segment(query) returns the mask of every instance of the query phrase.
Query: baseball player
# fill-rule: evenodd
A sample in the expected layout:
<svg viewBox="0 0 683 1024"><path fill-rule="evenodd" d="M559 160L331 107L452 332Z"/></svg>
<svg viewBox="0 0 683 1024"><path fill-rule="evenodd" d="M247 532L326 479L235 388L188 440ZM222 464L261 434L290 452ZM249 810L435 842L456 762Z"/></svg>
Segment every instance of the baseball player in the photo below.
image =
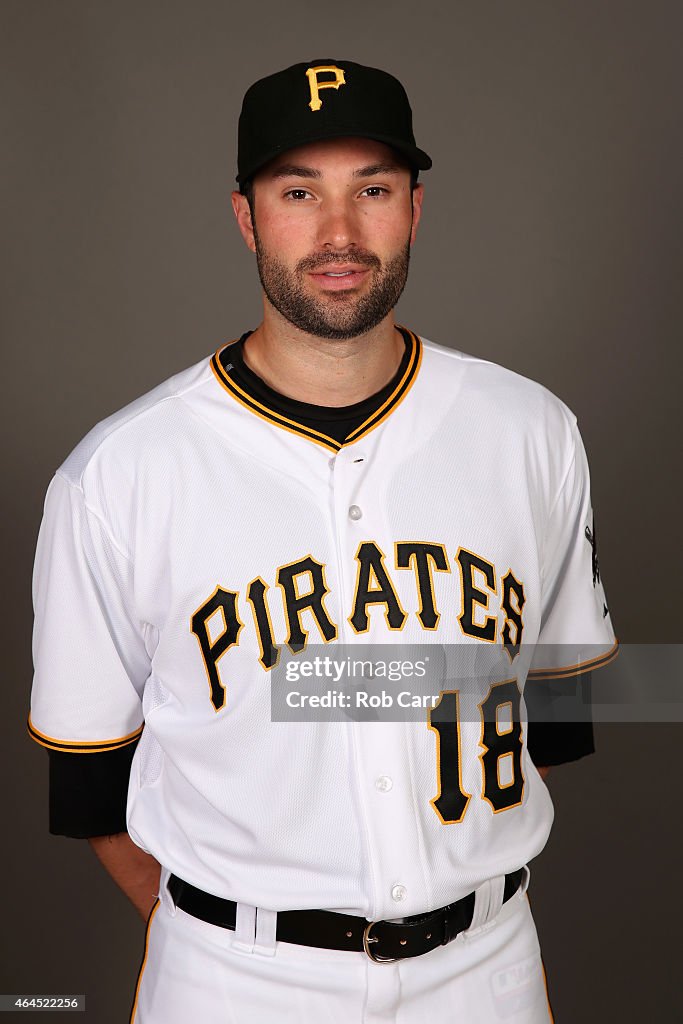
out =
<svg viewBox="0 0 683 1024"><path fill-rule="evenodd" d="M35 567L35 676L28 729L51 753L51 831L90 838L106 867L149 921L131 1019L136 1024L206 1022L446 1022L530 1024L552 1020L537 936L527 896L528 862L544 848L554 815L551 798L531 755L525 696L547 678L569 686L614 657L616 644L598 567L586 458L573 413L543 387L486 361L429 341L394 321L424 200L419 175L432 161L415 143L409 99L395 77L349 61L325 59L295 65L253 84L245 95L239 126L237 191L231 196L239 231L256 260L263 290L262 323L95 427L56 472L48 490ZM365 698L401 704L421 655L459 660L460 668L441 672L437 697L410 717L274 715L272 695L292 666L300 679L324 665L351 664L350 652L375 658ZM593 743L585 730L566 733L564 750L540 737L541 766L589 753ZM401 682L375 678L381 648L401 650ZM299 707L307 690L299 684L286 695ZM339 702L362 691L327 688Z"/></svg>

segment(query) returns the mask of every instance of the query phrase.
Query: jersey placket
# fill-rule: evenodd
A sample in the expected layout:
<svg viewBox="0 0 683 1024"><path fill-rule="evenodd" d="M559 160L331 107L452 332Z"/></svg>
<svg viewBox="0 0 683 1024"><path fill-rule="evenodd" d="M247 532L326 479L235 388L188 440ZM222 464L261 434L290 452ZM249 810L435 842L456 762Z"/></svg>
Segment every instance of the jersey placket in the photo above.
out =
<svg viewBox="0 0 683 1024"><path fill-rule="evenodd" d="M360 831L364 837L371 884L364 894L367 916L373 920L398 918L422 911L430 898L423 867L424 861L418 828L419 815L415 807L409 768L408 730L416 727L414 723L375 720L372 709L355 707L352 702L348 727L350 770L355 789ZM401 634L397 632L394 638L386 626L382 606L369 606L370 625L367 633L358 634L348 620L352 612L356 580L353 570L359 545L365 540L375 540L381 548L386 529L379 496L365 483L369 475L372 445L346 446L330 460L332 498L338 579L342 598L340 611L339 642L345 646L345 656L363 658L365 645L373 643L372 658L377 659L378 645L401 641ZM391 682L370 678L366 683L349 687L353 700L357 688L372 693L394 690Z"/></svg>

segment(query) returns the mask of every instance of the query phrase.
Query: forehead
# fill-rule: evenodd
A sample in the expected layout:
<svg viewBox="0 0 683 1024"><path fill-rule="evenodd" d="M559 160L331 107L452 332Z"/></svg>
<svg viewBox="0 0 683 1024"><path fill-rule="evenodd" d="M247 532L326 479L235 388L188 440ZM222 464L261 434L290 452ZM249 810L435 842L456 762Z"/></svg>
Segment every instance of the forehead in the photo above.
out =
<svg viewBox="0 0 683 1024"><path fill-rule="evenodd" d="M392 148L378 141L356 137L347 137L320 141L293 148L270 161L256 176L256 181L272 179L288 167L307 168L318 171L324 176L333 173L347 173L351 175L364 168L381 167L409 171L408 163Z"/></svg>

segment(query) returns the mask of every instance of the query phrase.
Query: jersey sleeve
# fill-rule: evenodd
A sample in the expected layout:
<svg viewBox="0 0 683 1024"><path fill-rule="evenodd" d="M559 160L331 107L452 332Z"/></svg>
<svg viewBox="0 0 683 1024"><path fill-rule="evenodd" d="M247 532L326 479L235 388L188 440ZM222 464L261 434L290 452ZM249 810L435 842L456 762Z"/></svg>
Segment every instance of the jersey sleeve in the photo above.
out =
<svg viewBox="0 0 683 1024"><path fill-rule="evenodd" d="M33 583L33 596L35 613L33 643L34 675L28 730L33 739L49 749L80 756L119 749L137 741L143 729L142 692L151 667L145 640L147 628L135 613L133 568L129 559L116 544L102 519L87 505L82 489L58 473L49 486L37 547Z"/></svg>
<svg viewBox="0 0 683 1024"><path fill-rule="evenodd" d="M575 422L572 429L573 450L570 464L550 512L542 548L542 599L540 632L527 679L530 684L536 680L572 680L586 672L592 672L611 661L617 652L617 644L608 608L597 556L595 524L591 501L589 468L583 444Z"/></svg>

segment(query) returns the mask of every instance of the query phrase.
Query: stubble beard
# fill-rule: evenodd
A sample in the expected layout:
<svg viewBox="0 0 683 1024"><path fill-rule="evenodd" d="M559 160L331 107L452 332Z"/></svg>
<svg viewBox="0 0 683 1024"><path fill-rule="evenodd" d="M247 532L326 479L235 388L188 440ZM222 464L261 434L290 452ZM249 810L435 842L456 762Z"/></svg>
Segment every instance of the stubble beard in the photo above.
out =
<svg viewBox="0 0 683 1024"><path fill-rule="evenodd" d="M378 325L396 305L405 287L409 268L410 244L409 239L402 250L383 265L374 253L358 249L342 253L327 252L305 257L291 270L276 256L266 251L254 225L254 234L258 271L262 287L270 303L285 319L304 332L324 339L343 340L357 337L368 332ZM354 263L369 268L372 274L371 287L361 296L349 291L331 291L320 297L307 293L303 287L307 275L334 263Z"/></svg>

